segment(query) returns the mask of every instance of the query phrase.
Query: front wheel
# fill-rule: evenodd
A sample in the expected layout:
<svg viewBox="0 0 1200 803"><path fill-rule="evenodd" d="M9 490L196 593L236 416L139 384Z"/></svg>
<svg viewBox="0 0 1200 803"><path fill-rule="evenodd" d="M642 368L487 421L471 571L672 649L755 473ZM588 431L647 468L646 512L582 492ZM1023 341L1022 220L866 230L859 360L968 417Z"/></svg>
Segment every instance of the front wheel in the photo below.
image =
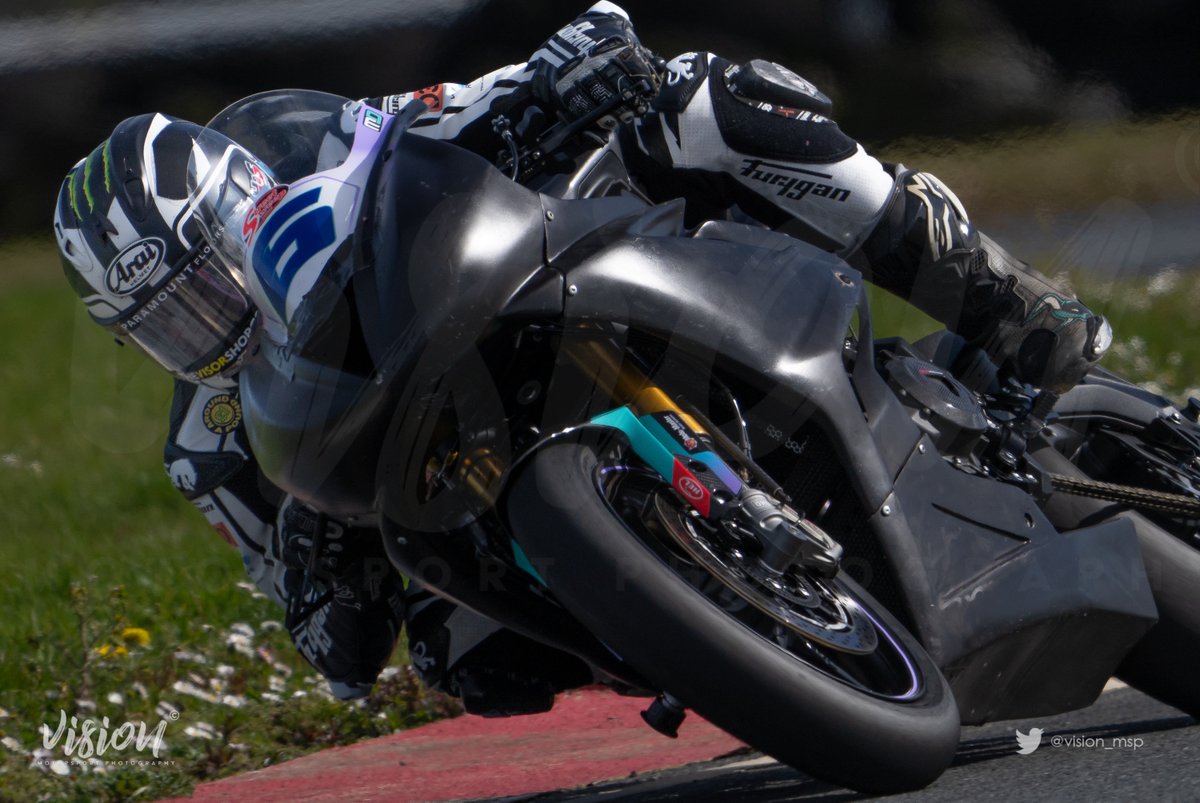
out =
<svg viewBox="0 0 1200 803"><path fill-rule="evenodd" d="M915 639L864 591L843 575L830 579L791 570L782 578L761 578L743 541L698 516L658 477L624 456L621 446L562 443L547 446L512 480L507 512L515 537L561 603L624 661L655 685L742 741L816 777L862 791L897 792L923 787L937 778L951 762L959 739L959 716L948 684Z"/></svg>

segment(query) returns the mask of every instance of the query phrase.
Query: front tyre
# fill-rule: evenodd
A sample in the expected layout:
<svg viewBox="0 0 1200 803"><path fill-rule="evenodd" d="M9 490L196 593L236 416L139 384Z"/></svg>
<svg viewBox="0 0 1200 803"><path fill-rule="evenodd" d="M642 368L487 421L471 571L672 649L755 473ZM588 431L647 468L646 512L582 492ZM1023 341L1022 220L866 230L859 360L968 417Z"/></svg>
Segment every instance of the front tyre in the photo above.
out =
<svg viewBox="0 0 1200 803"><path fill-rule="evenodd" d="M688 529L688 508L657 478L624 461L619 446L597 447L580 443L557 443L542 449L509 485L508 517L516 538L557 598L606 645L644 677L732 735L788 764L816 776L857 790L881 793L905 791L928 785L948 767L959 741L959 715L947 683L913 637L861 589L843 576L829 580L794 578L797 587L767 595L733 565L736 550L723 551L696 526L695 539L717 558L697 561L695 550L679 549L679 528ZM664 499L672 499L676 514L663 517ZM790 599L792 614L771 609Z"/></svg>

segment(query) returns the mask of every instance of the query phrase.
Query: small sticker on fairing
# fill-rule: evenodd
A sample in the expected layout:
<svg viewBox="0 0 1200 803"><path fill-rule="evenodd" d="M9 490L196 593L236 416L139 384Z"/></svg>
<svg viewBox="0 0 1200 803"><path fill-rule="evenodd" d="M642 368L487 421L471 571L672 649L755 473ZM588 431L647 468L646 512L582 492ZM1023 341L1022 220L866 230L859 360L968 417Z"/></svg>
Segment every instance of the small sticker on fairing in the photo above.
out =
<svg viewBox="0 0 1200 803"><path fill-rule="evenodd" d="M653 417L673 439L689 453L695 453L701 449L702 445L697 434L673 412L660 412L653 414Z"/></svg>
<svg viewBox="0 0 1200 803"><path fill-rule="evenodd" d="M677 458L673 465L671 484L700 514L707 518L711 511L711 493Z"/></svg>
<svg viewBox="0 0 1200 803"><path fill-rule="evenodd" d="M365 108L362 117L363 124L368 128L377 132L381 132L384 121L383 115L373 109Z"/></svg>
<svg viewBox="0 0 1200 803"><path fill-rule="evenodd" d="M267 192L255 201L243 224L242 237L244 242L249 244L263 221L282 201L289 191L288 185L278 185Z"/></svg>

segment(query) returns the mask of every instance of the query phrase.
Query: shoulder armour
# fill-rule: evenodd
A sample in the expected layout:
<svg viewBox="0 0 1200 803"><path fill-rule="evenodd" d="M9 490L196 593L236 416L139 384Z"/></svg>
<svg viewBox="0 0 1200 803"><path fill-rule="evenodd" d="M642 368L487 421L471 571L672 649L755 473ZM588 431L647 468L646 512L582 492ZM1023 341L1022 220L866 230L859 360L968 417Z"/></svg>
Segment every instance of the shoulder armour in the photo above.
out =
<svg viewBox="0 0 1200 803"><path fill-rule="evenodd" d="M714 114L724 142L738 152L751 156L813 164L829 164L841 161L854 155L858 147L855 141L843 133L833 120L821 113L807 109L800 109L767 100L753 99L734 92L732 81L745 73L745 68L723 59L713 57L709 72L709 86ZM813 107L824 107L829 99L812 87L813 95L807 95Z"/></svg>
<svg viewBox="0 0 1200 803"><path fill-rule="evenodd" d="M798 111L806 111L825 116L832 114L832 101L814 85L782 65L759 59L755 59L727 71L727 85L734 95L748 100L766 103Z"/></svg>

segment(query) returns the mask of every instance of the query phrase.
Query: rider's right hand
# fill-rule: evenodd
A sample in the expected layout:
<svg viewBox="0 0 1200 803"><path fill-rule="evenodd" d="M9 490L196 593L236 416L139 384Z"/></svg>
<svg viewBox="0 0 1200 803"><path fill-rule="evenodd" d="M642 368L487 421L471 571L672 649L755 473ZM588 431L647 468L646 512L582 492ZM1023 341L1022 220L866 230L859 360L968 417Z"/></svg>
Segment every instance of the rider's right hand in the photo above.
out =
<svg viewBox="0 0 1200 803"><path fill-rule="evenodd" d="M532 84L534 96L569 120L577 120L613 103L619 96L624 100L595 122L603 128L610 129L645 112L661 84L660 59L641 45L625 12L612 3L602 0L570 24L559 30L529 59L535 68Z"/></svg>
<svg viewBox="0 0 1200 803"><path fill-rule="evenodd" d="M377 566L367 564L370 558L382 558L371 533L365 533L335 520L320 516L316 511L290 497L280 509L277 531L278 544L275 551L293 579L298 579L311 572L311 579L327 584L333 581L361 585L368 582L370 573L377 570Z"/></svg>

